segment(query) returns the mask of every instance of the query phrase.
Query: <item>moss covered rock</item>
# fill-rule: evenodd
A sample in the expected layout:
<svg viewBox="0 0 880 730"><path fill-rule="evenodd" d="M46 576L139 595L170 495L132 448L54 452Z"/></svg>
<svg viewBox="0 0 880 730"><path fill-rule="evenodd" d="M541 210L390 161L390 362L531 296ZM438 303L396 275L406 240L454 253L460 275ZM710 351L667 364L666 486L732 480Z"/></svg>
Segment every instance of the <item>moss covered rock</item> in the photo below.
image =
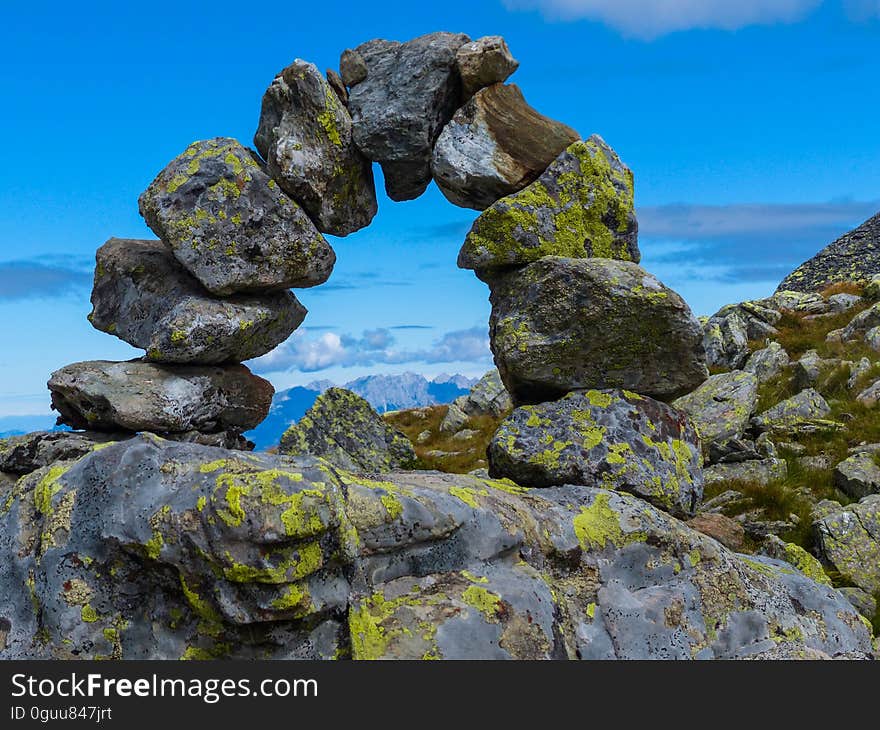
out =
<svg viewBox="0 0 880 730"><path fill-rule="evenodd" d="M414 448L408 439L384 420L365 399L343 388L330 388L320 395L312 406L297 423L291 426L282 437L279 449L283 454L320 456L336 466L351 471L368 473L413 466L416 459Z"/></svg>
<svg viewBox="0 0 880 730"><path fill-rule="evenodd" d="M784 400L756 416L751 421L753 426L762 431L795 431L802 427L815 426L821 430L826 416L831 413L831 408L820 393L812 388L808 388L789 398Z"/></svg>
<svg viewBox="0 0 880 730"><path fill-rule="evenodd" d="M316 286L327 280L335 263L335 254L299 205L285 194L266 172L255 154L230 137L194 142L164 168L139 199L140 212L154 233L166 243L183 266L211 292L223 296L239 292Z"/></svg>
<svg viewBox="0 0 880 730"><path fill-rule="evenodd" d="M677 409L685 413L693 424L707 451L711 442L724 440L741 436L746 429L757 404L758 388L758 381L755 375L749 372L733 371L712 376L691 393L676 400L671 404Z"/></svg>
<svg viewBox="0 0 880 730"><path fill-rule="evenodd" d="M256 148L267 162L268 172L284 191L303 208L321 232L339 236L345 236L368 225L378 210L371 164L358 150L352 138L352 122L347 110L325 78L312 63L296 60L277 75L263 96L260 120L254 140Z"/></svg>
<svg viewBox="0 0 880 730"><path fill-rule="evenodd" d="M789 563L769 558L740 556L631 495L581 485L528 490L506 481L424 472L391 473L373 481L335 469L319 459L243 453L140 436L91 453L77 462L59 462L0 489L0 615L6 620L0 658L161 659L466 659L656 659L866 656L871 650L870 630L842 595L808 577Z"/></svg>
<svg viewBox="0 0 880 730"><path fill-rule="evenodd" d="M828 509L821 518L814 522L813 527L821 559L842 577L842 582L856 586L873 595L880 593L880 495L873 494L863 498L860 502L843 507Z"/></svg>
<svg viewBox="0 0 880 730"><path fill-rule="evenodd" d="M510 479L526 487L546 487L565 484L599 485L632 493L663 509L679 515L692 515L701 501L703 485L699 441L696 431L682 413L663 403L627 391L589 390L573 392L558 401L517 408L500 426L488 449L489 471L493 477Z"/></svg>
<svg viewBox="0 0 880 730"><path fill-rule="evenodd" d="M94 327L146 351L146 359L154 362L213 364L239 362L266 354L286 339L304 320L307 311L290 291L275 291L218 298L212 295L190 274L184 269L161 241L116 239L112 238L97 251L94 284L91 297L93 309L88 319Z"/></svg>
<svg viewBox="0 0 880 730"><path fill-rule="evenodd" d="M638 262L640 257L637 241L638 228L634 210L633 174L601 138L594 135L588 140L575 142L565 149L537 180L521 191L497 201L477 218L458 256L458 267L483 271L527 264L546 256L561 256L573 258L598 257Z"/></svg>
<svg viewBox="0 0 880 730"><path fill-rule="evenodd" d="M548 257L522 268L490 278L492 311L490 322L491 346L503 381L516 403L537 403L550 400L573 390L588 388L622 388L661 399L671 399L692 391L708 377L700 325L682 298L634 263L600 258L581 259Z"/></svg>

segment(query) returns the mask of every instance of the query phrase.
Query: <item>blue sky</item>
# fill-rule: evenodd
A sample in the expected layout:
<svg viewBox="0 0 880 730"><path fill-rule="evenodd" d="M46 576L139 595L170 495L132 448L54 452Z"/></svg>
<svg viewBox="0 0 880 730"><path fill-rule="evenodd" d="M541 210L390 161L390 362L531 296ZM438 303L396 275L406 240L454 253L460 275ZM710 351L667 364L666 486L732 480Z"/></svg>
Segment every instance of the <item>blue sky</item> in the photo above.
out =
<svg viewBox="0 0 880 730"><path fill-rule="evenodd" d="M785 273L837 236L880 210L880 99L877 94L880 0L476 0L435 3L361 2L285 3L256 7L219 0L207 4L179 1L136 4L101 2L20 4L4 9L0 67L5 102L0 127L4 143L0 208L0 416L48 412L45 382L51 371L73 360L133 358L137 351L89 326L86 318L94 250L109 237L152 237L137 213L137 197L160 169L192 141L224 134L251 144L263 91L277 71L298 57L335 69L340 51L374 37L404 40L435 30L504 35L522 66L513 78L535 108L588 134L600 133L635 171L644 266L684 295L698 314L709 314L727 302L769 294ZM277 351L253 365L280 388L321 378L344 381L369 372L480 373L491 364L486 346L487 290L472 274L455 268L457 250L476 213L451 206L434 187L417 201L395 205L383 197L372 227L345 239L331 239L339 260L329 284L297 294L310 311L304 327Z"/></svg>

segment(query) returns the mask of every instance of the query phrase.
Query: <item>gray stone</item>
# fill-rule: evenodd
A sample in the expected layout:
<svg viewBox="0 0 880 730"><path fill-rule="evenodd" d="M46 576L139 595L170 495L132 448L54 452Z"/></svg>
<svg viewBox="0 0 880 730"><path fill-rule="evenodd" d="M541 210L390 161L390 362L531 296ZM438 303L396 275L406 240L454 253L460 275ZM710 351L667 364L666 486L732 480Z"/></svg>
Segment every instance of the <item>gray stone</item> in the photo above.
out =
<svg viewBox="0 0 880 730"><path fill-rule="evenodd" d="M461 45L456 54L456 63L461 78L463 99L467 100L481 89L504 81L518 69L519 63L512 55L504 38L500 36L487 36Z"/></svg>
<svg viewBox="0 0 880 730"><path fill-rule="evenodd" d="M736 314L743 323L747 340L763 340L775 338L779 333L775 326L783 316L779 307L771 298L762 300L752 300L724 306L710 319L723 318Z"/></svg>
<svg viewBox="0 0 880 730"><path fill-rule="evenodd" d="M0 472L23 475L51 465L56 462L74 460L81 458L97 448L123 438L128 438L130 434L112 434L96 432L41 431L0 439Z"/></svg>
<svg viewBox="0 0 880 730"><path fill-rule="evenodd" d="M864 338L869 347L876 352L880 352L880 326L876 326L867 331Z"/></svg>
<svg viewBox="0 0 880 730"><path fill-rule="evenodd" d="M770 342L766 347L751 354L745 364L744 370L755 374L759 383L764 383L776 376L786 368L790 362L789 356L781 345L776 342Z"/></svg>
<svg viewBox="0 0 880 730"><path fill-rule="evenodd" d="M754 442L737 438L729 438L721 441L713 441L708 444L708 448L703 444L704 451L708 451L708 464L723 464L736 463L744 461L759 460L763 457L758 451Z"/></svg>
<svg viewBox="0 0 880 730"><path fill-rule="evenodd" d="M418 472L390 474L377 482L337 473L319 460L237 452L140 436L26 478L0 496L7 508L0 516L0 614L7 622L0 658L160 659L237 658L463 659L468 658L556 659L787 658L793 656L866 658L872 650L870 632L844 596L774 559L739 555L632 496L591 487L566 486L528 492L508 483L468 476Z"/></svg>
<svg viewBox="0 0 880 730"><path fill-rule="evenodd" d="M341 54L340 65L340 75L343 82L347 87L352 87L363 81L367 76L367 68L366 63L363 58L358 52L351 49L347 49Z"/></svg>
<svg viewBox="0 0 880 730"><path fill-rule="evenodd" d="M880 593L880 494L871 494L857 503L835 509L828 507L823 515L812 524L821 559L841 576L842 582L856 586L873 595Z"/></svg>
<svg viewBox="0 0 880 730"><path fill-rule="evenodd" d="M793 377L795 386L801 389L806 389L815 385L818 381L826 361L819 356L816 350L810 350L802 355L794 365L793 370Z"/></svg>
<svg viewBox="0 0 880 730"><path fill-rule="evenodd" d="M505 414L513 407L510 395L504 386L497 369L493 369L485 374L473 387L468 394L457 398L450 404L446 415L440 425L440 430L449 433L453 433L460 430L471 416L487 416L498 418Z"/></svg>
<svg viewBox="0 0 880 730"><path fill-rule="evenodd" d="M571 390L587 388L622 388L661 399L671 399L692 391L708 377L699 324L682 298L634 263L599 258L581 259L547 257L522 269L498 275L490 281L492 309L490 328L491 346L502 378L515 403L538 403L561 396Z"/></svg>
<svg viewBox="0 0 880 730"><path fill-rule="evenodd" d="M752 419L752 425L761 430L782 430L818 419L822 419L829 414L831 410L824 398L815 389L809 388L788 399L778 403Z"/></svg>
<svg viewBox="0 0 880 730"><path fill-rule="evenodd" d="M874 328L880 326L880 301L855 316L840 334L841 340L845 342L863 339L868 332Z"/></svg>
<svg viewBox="0 0 880 730"><path fill-rule="evenodd" d="M237 295L222 299L212 296L184 269L161 241L112 239L98 249L94 285L91 297L93 309L88 319L95 328L114 335L134 346L146 350L148 360L159 362L212 364L243 361L266 354L289 337L304 319L306 310L290 291L273 291L258 295Z"/></svg>
<svg viewBox="0 0 880 730"><path fill-rule="evenodd" d="M863 375L871 369L873 365L871 361L868 358L864 357L857 363L853 363L850 367L850 376L847 382L847 387L851 390L856 387Z"/></svg>
<svg viewBox="0 0 880 730"><path fill-rule="evenodd" d="M736 463L724 463L705 467L703 471L706 486L727 482L746 482L766 484L772 481L784 479L787 475L787 463L780 459L764 459L759 461L744 461Z"/></svg>
<svg viewBox="0 0 880 730"><path fill-rule="evenodd" d="M871 494L880 492L880 466L873 453L863 452L849 457L837 465L834 470L834 485L844 493L854 499L860 499Z"/></svg>
<svg viewBox="0 0 880 730"><path fill-rule="evenodd" d="M880 380L877 380L859 393L855 399L864 406L873 407L880 401Z"/></svg>
<svg viewBox="0 0 880 730"><path fill-rule="evenodd" d="M875 616L877 612L877 601L875 597L856 587L843 587L838 589L861 615L869 619Z"/></svg>
<svg viewBox="0 0 880 730"><path fill-rule="evenodd" d="M365 473L381 472L403 467L412 467L417 457L409 440L385 421L366 400L352 392L341 388L330 388L322 393L301 419L283 434L279 449L280 453L297 456L304 455L321 456L338 468L354 472Z"/></svg>
<svg viewBox="0 0 880 730"><path fill-rule="evenodd" d="M861 302L861 297L852 294L842 293L838 293L828 297L827 301L832 312L837 313L847 311Z"/></svg>
<svg viewBox="0 0 880 730"><path fill-rule="evenodd" d="M570 393L559 401L517 408L499 427L488 448L489 472L493 477L508 478L523 487L545 487L566 484L600 485L633 493L658 507L679 515L693 515L702 497L701 459L696 431L683 414L667 405L636 394L610 390L590 390Z"/></svg>
<svg viewBox="0 0 880 730"><path fill-rule="evenodd" d="M711 376L694 391L674 401L672 406L688 415L703 443L707 448L710 442L719 441L741 436L747 427L751 416L754 412L757 402L758 378L750 372L735 371Z"/></svg>
<svg viewBox="0 0 880 730"><path fill-rule="evenodd" d="M474 223L459 254L457 266L479 272L527 264L548 256L564 256L574 258L601 257L636 262L640 260L638 245L638 226L634 209L634 186L632 173L601 138L595 135L585 142L577 141L564 150L539 178L524 189L497 201L481 214Z"/></svg>
<svg viewBox="0 0 880 730"><path fill-rule="evenodd" d="M268 172L283 190L305 210L320 232L345 236L368 225L378 211L371 164L359 151L352 138L352 123L348 112L326 79L313 64L297 60L277 75L263 96L259 126L254 138L255 146L267 163Z"/></svg>
<svg viewBox="0 0 880 730"><path fill-rule="evenodd" d="M331 275L336 255L299 205L288 197L263 169L255 154L228 137L193 143L163 170L140 197L139 208L148 225L172 250L180 262L213 294L224 296L238 292L313 286L323 283Z"/></svg>
<svg viewBox="0 0 880 730"><path fill-rule="evenodd" d="M578 132L540 114L527 104L518 86L497 84L481 90L460 109L442 131L434 147L432 161L433 177L444 196L455 205L483 210L503 197L521 190L538 178L563 151L579 138Z"/></svg>
<svg viewBox="0 0 880 730"><path fill-rule="evenodd" d="M341 103L347 108L349 96L347 88L338 72L332 69L326 69L326 80L336 95L340 103Z"/></svg>
<svg viewBox="0 0 880 730"><path fill-rule="evenodd" d="M200 431L210 433L229 430L246 431L258 425L268 414L274 390L269 382L254 375L243 365L224 366L164 365L135 360L126 362L90 361L69 365L54 372L48 383L52 396L52 407L60 413L58 421L77 429L170 432Z"/></svg>
<svg viewBox="0 0 880 730"><path fill-rule="evenodd" d="M703 326L703 343L707 358L708 366L715 367L737 369L742 367L750 355L749 340L745 325L741 317L736 312L723 316L712 316Z"/></svg>
<svg viewBox="0 0 880 730"><path fill-rule="evenodd" d="M342 76L351 85L349 107L354 127L354 141L368 159L381 163L385 179L386 192L391 199L398 201L416 198L424 192L431 180L431 156L435 140L461 103L461 81L456 63L456 54L459 48L471 40L465 34L434 33L403 43L375 40L357 47L352 55L343 58ZM367 73L361 80L354 82L361 74L361 61Z"/></svg>

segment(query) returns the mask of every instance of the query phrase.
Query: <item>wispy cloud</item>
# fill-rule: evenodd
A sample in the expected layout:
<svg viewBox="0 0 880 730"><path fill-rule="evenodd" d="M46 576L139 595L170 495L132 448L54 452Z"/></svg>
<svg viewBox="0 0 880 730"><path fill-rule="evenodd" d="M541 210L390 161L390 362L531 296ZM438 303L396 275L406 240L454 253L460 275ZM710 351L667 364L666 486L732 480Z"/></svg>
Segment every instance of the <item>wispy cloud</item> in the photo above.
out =
<svg viewBox="0 0 880 730"><path fill-rule="evenodd" d="M40 259L28 260L0 262L0 301L8 301L39 298L57 298L88 288L93 280L91 272L75 265L79 262L66 260L60 263L45 263Z"/></svg>
<svg viewBox="0 0 880 730"><path fill-rule="evenodd" d="M650 268L677 267L680 273L687 270L689 278L734 283L753 281L778 281L798 265L841 235L880 210L880 201L861 202L839 201L830 203L786 205L763 204L711 206L705 205L673 205L641 208L639 212L641 245L645 265Z"/></svg>
<svg viewBox="0 0 880 730"><path fill-rule="evenodd" d="M736 30L747 26L797 22L821 5L824 0L503 0L508 9L538 9L549 19L564 20L588 19L602 22L628 36L649 40L672 32L695 29ZM869 4L867 0L852 0Z"/></svg>
<svg viewBox="0 0 880 730"><path fill-rule="evenodd" d="M389 329L385 328L364 331L360 337L332 332L314 336L299 330L286 342L270 353L251 362L252 367L259 372L276 372L292 370L303 372L314 372L337 366L345 367L411 363L483 362L490 358L489 342L487 329L482 326L469 329L446 332L427 348L411 349L398 346L396 339Z"/></svg>

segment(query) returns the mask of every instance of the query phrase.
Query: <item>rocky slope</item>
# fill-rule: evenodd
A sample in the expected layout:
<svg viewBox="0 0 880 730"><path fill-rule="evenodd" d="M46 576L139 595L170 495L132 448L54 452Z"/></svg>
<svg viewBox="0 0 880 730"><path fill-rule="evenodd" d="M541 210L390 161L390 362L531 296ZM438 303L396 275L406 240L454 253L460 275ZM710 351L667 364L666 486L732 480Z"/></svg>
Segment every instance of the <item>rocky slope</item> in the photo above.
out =
<svg viewBox="0 0 880 730"><path fill-rule="evenodd" d="M503 40L439 32L403 43L375 39L343 53L338 75L297 60L277 75L265 95L253 152L229 137L195 142L169 163L142 195L139 208L160 242L112 240L98 251L92 324L145 350L144 358L125 363L97 361L61 367L50 379L53 405L76 432L29 434L0 442L0 658L707 659L870 658L880 551L876 401L880 398L878 280L866 289L809 294L783 291L766 300L732 305L700 323L680 297L639 265L633 174L598 135L585 139L527 106L520 91L502 84L518 65ZM237 362L273 347L306 316L289 287L318 286L329 277L336 257L322 233L345 234L368 224L375 210L370 162L381 163L390 198L415 198L434 178L451 202L481 210L458 256L491 290L490 342L498 368L446 408L381 416L353 392L332 388L284 435L279 454L253 454L241 435L268 414L273 388ZM442 439L463 444L456 457L426 453L423 447ZM478 465L469 475L419 469L430 458L449 472ZM414 447L395 425L416 434Z"/></svg>

